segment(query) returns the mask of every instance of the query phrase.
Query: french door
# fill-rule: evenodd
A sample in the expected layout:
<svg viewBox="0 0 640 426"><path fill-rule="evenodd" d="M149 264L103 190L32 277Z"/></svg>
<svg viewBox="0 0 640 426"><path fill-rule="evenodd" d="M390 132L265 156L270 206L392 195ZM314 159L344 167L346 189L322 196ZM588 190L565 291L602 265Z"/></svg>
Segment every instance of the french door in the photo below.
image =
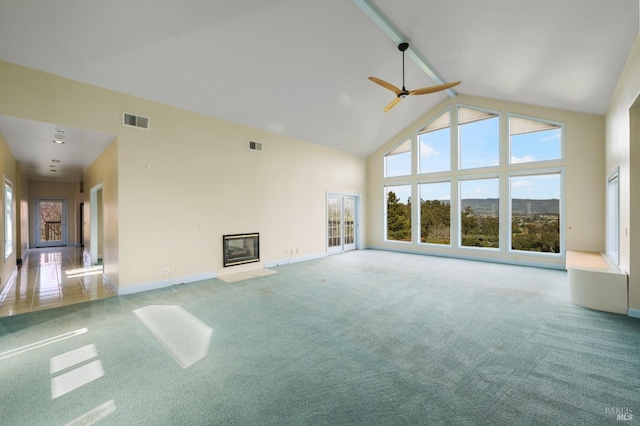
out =
<svg viewBox="0 0 640 426"><path fill-rule="evenodd" d="M67 200L53 199L36 199L35 206L35 247L67 246Z"/></svg>
<svg viewBox="0 0 640 426"><path fill-rule="evenodd" d="M327 197L327 251L330 253L336 253L356 249L357 225L356 221L357 213L356 215L357 200L355 196L329 194Z"/></svg>

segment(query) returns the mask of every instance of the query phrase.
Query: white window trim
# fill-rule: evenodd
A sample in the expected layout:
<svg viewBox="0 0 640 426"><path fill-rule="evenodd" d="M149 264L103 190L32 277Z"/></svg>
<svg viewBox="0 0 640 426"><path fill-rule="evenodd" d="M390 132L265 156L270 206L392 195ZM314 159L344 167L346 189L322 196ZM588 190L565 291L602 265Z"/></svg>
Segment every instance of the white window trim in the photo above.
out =
<svg viewBox="0 0 640 426"><path fill-rule="evenodd" d="M498 170L502 165L503 160L501 156L502 148L503 133L504 129L502 124L503 120L503 115L501 111L486 108L463 104L457 104L456 107L455 113L452 118L452 128L455 124L456 132L456 155L455 162L456 166L455 171L459 173L462 172L477 173L483 170ZM460 125L458 121L460 108L474 109L475 110L497 115L498 121L498 164L496 165L475 167L471 168L462 168L461 163L461 148Z"/></svg>
<svg viewBox="0 0 640 426"><path fill-rule="evenodd" d="M606 189L607 187L606 196L606 212L605 245L605 251L608 257L614 261L616 265L620 266L620 168L616 166L615 170L607 177ZM615 229L610 228L609 206L610 198L609 185L613 180L617 180L617 190L615 202L616 215L615 220ZM610 232L616 232L616 239L617 246L614 252L610 246L611 241L610 236Z"/></svg>
<svg viewBox="0 0 640 426"><path fill-rule="evenodd" d="M392 148L386 151L382 158L383 162L383 178L386 179L401 178L405 178L414 174L414 164L415 162L413 153L414 151L414 147L415 135L411 134L401 139L399 143L395 144ZM391 176L387 176L387 158L391 152L392 152L402 145L408 141L410 142L410 148L409 152L411 157L410 162L410 169L408 174L397 175Z"/></svg>
<svg viewBox="0 0 640 426"><path fill-rule="evenodd" d="M542 258L563 258L565 255L565 233L561 230L565 221L565 210L564 206L565 200L565 174L564 167L556 167L550 168L530 170L521 170L508 172L506 178L507 197L506 201L507 207L507 222L505 227L507 234L506 253L513 255L523 255ZM544 175L549 175L552 174L560 174L560 187L559 214L560 226L559 230L560 238L560 253L550 253L521 250L512 250L511 218L512 214L511 191L511 177L535 176Z"/></svg>
<svg viewBox="0 0 640 426"><path fill-rule="evenodd" d="M511 168L516 167L533 167L538 168L538 165L547 163L548 164L556 162L556 163L565 161L565 124L561 122L513 113L506 113L506 134L507 166ZM512 157L511 152L512 151L511 138L509 126L510 122L510 117L514 117L533 121L537 121L560 127L561 131L560 152L561 157L557 159L542 160L519 163L512 163L511 160Z"/></svg>
<svg viewBox="0 0 640 426"><path fill-rule="evenodd" d="M452 216L454 211L454 207L457 208L458 203L456 201L454 206L454 181L452 177L446 178L422 179L417 181L417 189L418 195L417 199L419 200L418 206L417 223L417 244L420 246L448 249L453 248L455 239L453 234L457 232L456 222ZM450 187L450 244L438 244L421 242L421 207L420 186L426 184L436 184L439 183L449 183Z"/></svg>
<svg viewBox="0 0 640 426"><path fill-rule="evenodd" d="M457 232L457 236L456 240L457 244L457 248L464 250L477 251L485 251L495 253L500 252L504 252L504 234L503 230L504 226L503 211L503 190L502 192L503 181L500 173L488 173L486 174L482 174L466 176L460 176L456 179L457 185L457 213L456 218ZM461 194L461 184L466 181L481 180L486 179L498 179L498 196L499 226L499 248L464 246L462 244L462 211L461 207L462 203Z"/></svg>
<svg viewBox="0 0 640 426"><path fill-rule="evenodd" d="M413 241L409 241L389 240L387 235L388 231L388 227L387 196L387 188L399 186L407 186L411 188L412 205L411 220L411 230L412 240L413 240L415 231L414 226L414 217L415 203L413 202L414 198L414 186L411 181L405 181L400 182L386 183L383 186L383 192L384 214L383 218L384 234L384 242L394 244L409 245L413 244Z"/></svg>
<svg viewBox="0 0 640 426"><path fill-rule="evenodd" d="M454 126L453 108L450 106L441 111L429 120L415 132L416 146L416 175L422 176L441 175L445 175L449 176L453 171L453 151L452 142L453 124ZM420 148L421 146L419 137L423 129L429 126L430 124L438 119L447 112L449 113L450 124L448 128L450 132L449 153L449 170L444 171L426 172L421 172L421 163L420 165L421 155Z"/></svg>

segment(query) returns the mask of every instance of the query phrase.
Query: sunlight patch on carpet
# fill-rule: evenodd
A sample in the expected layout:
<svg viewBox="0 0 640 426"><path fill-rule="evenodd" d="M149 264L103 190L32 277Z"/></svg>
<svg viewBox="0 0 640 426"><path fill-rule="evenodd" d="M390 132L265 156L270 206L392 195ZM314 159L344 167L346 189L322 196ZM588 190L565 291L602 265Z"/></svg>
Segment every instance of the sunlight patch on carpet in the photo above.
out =
<svg viewBox="0 0 640 426"><path fill-rule="evenodd" d="M89 383L105 375L100 359L90 363L63 374L51 379L51 383L52 399L55 399Z"/></svg>
<svg viewBox="0 0 640 426"><path fill-rule="evenodd" d="M151 305L134 310L135 314L151 333L184 370L207 356L213 331L213 329L180 306L174 305Z"/></svg>

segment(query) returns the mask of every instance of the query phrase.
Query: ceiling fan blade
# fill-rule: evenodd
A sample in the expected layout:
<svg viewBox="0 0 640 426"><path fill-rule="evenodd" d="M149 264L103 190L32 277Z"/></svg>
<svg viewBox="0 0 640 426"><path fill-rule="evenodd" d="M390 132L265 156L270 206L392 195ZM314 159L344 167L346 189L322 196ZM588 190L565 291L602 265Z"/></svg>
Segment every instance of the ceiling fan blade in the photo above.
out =
<svg viewBox="0 0 640 426"><path fill-rule="evenodd" d="M410 91L408 95L420 95L433 93L448 89L462 83L459 81L456 82L448 83L423 88Z"/></svg>
<svg viewBox="0 0 640 426"><path fill-rule="evenodd" d="M392 101L385 107L384 112L386 112L388 111L396 105L402 99L401 97L397 97Z"/></svg>
<svg viewBox="0 0 640 426"><path fill-rule="evenodd" d="M368 79L377 84L393 92L397 95L401 92L401 90L395 86L383 80L379 79L375 77L368 77Z"/></svg>

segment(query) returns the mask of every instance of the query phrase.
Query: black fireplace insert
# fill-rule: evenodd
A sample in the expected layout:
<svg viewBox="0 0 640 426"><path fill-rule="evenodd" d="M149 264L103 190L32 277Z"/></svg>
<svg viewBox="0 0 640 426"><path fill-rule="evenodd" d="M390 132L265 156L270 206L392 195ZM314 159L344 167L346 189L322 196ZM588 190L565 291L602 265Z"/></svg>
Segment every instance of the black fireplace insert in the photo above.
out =
<svg viewBox="0 0 640 426"><path fill-rule="evenodd" d="M259 252L259 233L247 233L241 234L223 235L223 266L225 267L260 261Z"/></svg>

